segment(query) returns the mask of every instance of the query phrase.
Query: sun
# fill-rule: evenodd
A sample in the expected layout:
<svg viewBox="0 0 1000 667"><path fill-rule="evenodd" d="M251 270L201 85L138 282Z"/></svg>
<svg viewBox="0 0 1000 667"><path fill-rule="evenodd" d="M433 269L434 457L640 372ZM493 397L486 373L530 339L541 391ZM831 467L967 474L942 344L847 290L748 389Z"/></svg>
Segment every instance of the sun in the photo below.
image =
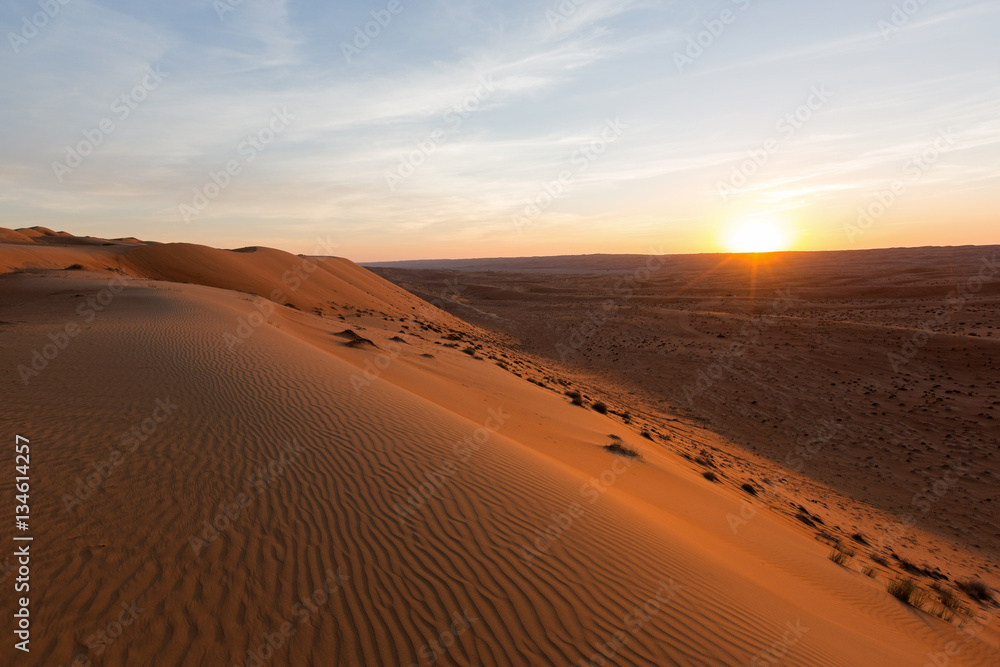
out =
<svg viewBox="0 0 1000 667"><path fill-rule="evenodd" d="M791 243L791 234L789 228L783 221L772 218L755 217L741 220L731 226L725 239L725 246L733 253L769 253L788 249Z"/></svg>

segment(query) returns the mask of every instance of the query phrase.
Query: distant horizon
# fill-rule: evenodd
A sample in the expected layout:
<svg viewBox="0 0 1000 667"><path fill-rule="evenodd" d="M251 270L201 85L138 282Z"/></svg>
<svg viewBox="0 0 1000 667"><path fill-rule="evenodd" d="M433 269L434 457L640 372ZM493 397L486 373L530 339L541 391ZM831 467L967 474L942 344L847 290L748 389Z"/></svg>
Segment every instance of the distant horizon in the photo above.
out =
<svg viewBox="0 0 1000 667"><path fill-rule="evenodd" d="M653 255L670 256L723 255L767 255L807 253L865 252L870 251L936 249L979 247L1000 247L1000 238L994 243L960 243L843 248L794 248L764 252L738 252L723 250L689 251L667 251L656 253L634 251L608 252L560 252L540 254L463 256L459 257L422 257L399 259L360 260L340 253L334 255L347 259L359 265L376 265L421 262L448 262L579 257L648 256ZM299 255L334 256L329 253L323 254L299 251L280 245L271 245L264 243L253 243L229 246L215 245L189 240L164 240L153 238L143 238L134 234L116 237L102 236L95 234L81 234L75 229L58 229L43 223L29 226L7 227L0 226L0 229L18 230L39 227L61 234L66 233L79 237L89 237L110 240L132 238L151 243L189 243L229 250L236 250L252 247L266 247ZM312 245L313 249L318 245L335 246L337 242L328 236L315 239Z"/></svg>
<svg viewBox="0 0 1000 667"><path fill-rule="evenodd" d="M995 243L975 243L940 245L898 246L861 248L807 249L793 249L762 252L737 252L721 250L700 252L666 252L655 254L658 256L737 255L775 255L881 251L988 247L1000 247L1000 242ZM448 262L523 259L537 259L579 257L601 257L634 256L638 257L653 255L653 253L629 252L598 252L590 253L501 256L461 257L448 258L442 257L433 257L397 260L355 261L360 265L396 264L414 262Z"/></svg>

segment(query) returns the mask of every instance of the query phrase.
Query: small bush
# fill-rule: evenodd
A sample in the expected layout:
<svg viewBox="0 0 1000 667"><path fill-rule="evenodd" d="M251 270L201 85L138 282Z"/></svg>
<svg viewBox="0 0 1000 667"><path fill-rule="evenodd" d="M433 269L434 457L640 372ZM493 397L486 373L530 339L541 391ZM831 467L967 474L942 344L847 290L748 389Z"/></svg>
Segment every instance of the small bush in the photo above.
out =
<svg viewBox="0 0 1000 667"><path fill-rule="evenodd" d="M639 458L640 456L639 452L625 444L619 440L615 440L610 444L605 446L604 448L611 453L628 458Z"/></svg>
<svg viewBox="0 0 1000 667"><path fill-rule="evenodd" d="M933 611L934 615L949 623L955 618L955 612L949 608L941 606Z"/></svg>
<svg viewBox="0 0 1000 667"><path fill-rule="evenodd" d="M651 433L647 430L643 430L640 435L645 438L652 441L653 437Z"/></svg>
<svg viewBox="0 0 1000 667"><path fill-rule="evenodd" d="M593 404L592 409L597 412L601 414L608 414L608 406L604 402L598 401Z"/></svg>
<svg viewBox="0 0 1000 667"><path fill-rule="evenodd" d="M904 571L912 574L919 575L924 574L924 571L913 562L904 557L895 556L897 561Z"/></svg>
<svg viewBox="0 0 1000 667"><path fill-rule="evenodd" d="M83 265L79 264L78 262L67 267L66 268L65 270L82 270L84 269Z"/></svg>
<svg viewBox="0 0 1000 667"><path fill-rule="evenodd" d="M872 578L877 578L877 570L872 566L866 566L861 572L866 576Z"/></svg>
<svg viewBox="0 0 1000 667"><path fill-rule="evenodd" d="M469 355L474 357L476 353L476 349L475 348L470 346L463 349L462 352Z"/></svg>
<svg viewBox="0 0 1000 667"><path fill-rule="evenodd" d="M580 392L576 391L569 391L564 394L570 398L573 405L582 406L583 404L583 398Z"/></svg>
<svg viewBox="0 0 1000 667"><path fill-rule="evenodd" d="M718 482L718 477L714 472L710 471L702 472L702 476L707 480L713 482Z"/></svg>
<svg viewBox="0 0 1000 667"><path fill-rule="evenodd" d="M839 566L846 567L846 564L854 557L855 553L852 551L844 549L841 544L837 544L829 555L829 559Z"/></svg>
<svg viewBox="0 0 1000 667"><path fill-rule="evenodd" d="M902 602L915 608L920 608L926 600L926 595L915 583L912 579L902 579L896 578L887 583L887 592L888 592Z"/></svg>
<svg viewBox="0 0 1000 667"><path fill-rule="evenodd" d="M749 483L744 483L741 487L745 492L753 496L757 496L757 489Z"/></svg>
<svg viewBox="0 0 1000 667"><path fill-rule="evenodd" d="M939 597L940 601L944 608L957 612L964 610L964 606L961 602L959 598L950 591L946 590L940 590Z"/></svg>
<svg viewBox="0 0 1000 667"><path fill-rule="evenodd" d="M992 600L992 595L989 589L983 582L975 580L966 580L962 581L956 581L956 586L973 600L981 602L986 602Z"/></svg>

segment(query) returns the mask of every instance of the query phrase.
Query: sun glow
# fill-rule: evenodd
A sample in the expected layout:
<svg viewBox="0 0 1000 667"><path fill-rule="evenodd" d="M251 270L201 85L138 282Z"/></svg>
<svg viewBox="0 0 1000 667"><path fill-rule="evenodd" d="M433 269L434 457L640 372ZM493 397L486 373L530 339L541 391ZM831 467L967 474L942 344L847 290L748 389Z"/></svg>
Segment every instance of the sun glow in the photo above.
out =
<svg viewBox="0 0 1000 667"><path fill-rule="evenodd" d="M730 251L736 253L761 253L774 252L788 249L791 244L791 234L787 225L782 221L772 218L748 218L739 221L731 226L725 238L724 245Z"/></svg>

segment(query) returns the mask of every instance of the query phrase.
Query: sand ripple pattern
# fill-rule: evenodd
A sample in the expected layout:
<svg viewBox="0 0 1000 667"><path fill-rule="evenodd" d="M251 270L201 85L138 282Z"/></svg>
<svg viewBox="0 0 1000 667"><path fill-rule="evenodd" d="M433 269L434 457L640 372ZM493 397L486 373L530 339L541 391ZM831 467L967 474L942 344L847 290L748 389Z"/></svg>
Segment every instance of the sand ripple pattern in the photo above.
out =
<svg viewBox="0 0 1000 667"><path fill-rule="evenodd" d="M123 308L103 315L37 381L4 397L4 426L33 434L36 544L41 557L35 566L37 646L22 664L68 665L78 654L104 665L241 665L286 623L293 630L262 664L289 665L580 665L604 648L614 665L742 665L783 630L780 622L757 617L752 596L730 595L726 584L689 553L610 498L589 508L548 552L528 563L520 549L578 498L581 480L498 432L468 461L457 457L453 446L480 426L386 382L376 382L359 397L349 382L355 368L267 324L232 353L220 334L233 328L242 301L213 308L190 295L131 290L121 297ZM117 437L153 414L158 399L175 402L178 408L114 468L96 491L67 514L62 499L115 448L126 450ZM407 521L400 521L394 507L450 460L457 469ZM232 504L241 505L238 516L196 552L189 539ZM627 620L640 606L664 596L663 581L680 586L639 628ZM804 642L789 664L835 665L844 663ZM22 356L47 328L8 335L4 351ZM140 612L128 626L114 626L131 602ZM302 599L330 588L316 606L302 605ZM114 364L102 363L97 348L114 349ZM330 571L342 577L331 587ZM15 425L8 415L27 416Z"/></svg>

